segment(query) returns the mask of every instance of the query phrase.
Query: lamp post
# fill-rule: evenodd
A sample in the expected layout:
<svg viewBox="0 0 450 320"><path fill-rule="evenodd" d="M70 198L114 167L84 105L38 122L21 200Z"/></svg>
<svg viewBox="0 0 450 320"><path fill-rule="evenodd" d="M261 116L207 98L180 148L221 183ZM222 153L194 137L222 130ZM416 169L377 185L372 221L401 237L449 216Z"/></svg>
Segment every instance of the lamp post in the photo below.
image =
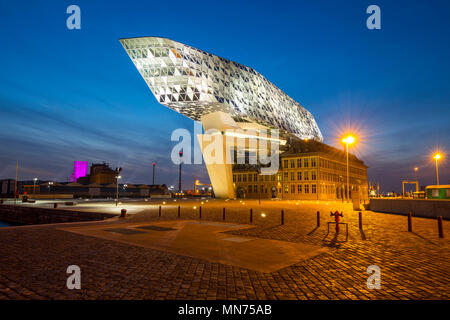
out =
<svg viewBox="0 0 450 320"><path fill-rule="evenodd" d="M179 171L179 175L178 188L180 193L182 192L181 179L182 162L182 159L183 153L181 150L179 153L180 158Z"/></svg>
<svg viewBox="0 0 450 320"><path fill-rule="evenodd" d="M123 178L119 175L118 175L114 178L116 178L116 206L118 206L118 201L119 191L118 187L119 183L119 179Z"/></svg>
<svg viewBox="0 0 450 320"><path fill-rule="evenodd" d="M441 159L442 155L440 153L436 153L433 157L434 160L435 158L436 167L436 171L437 185L439 185L439 181L438 166L438 160Z"/></svg>
<svg viewBox="0 0 450 320"><path fill-rule="evenodd" d="M418 169L418 167L415 167L414 170L415 177L415 181L418 181L417 175Z"/></svg>
<svg viewBox="0 0 450 320"><path fill-rule="evenodd" d="M155 168L156 164L154 161L152 165L153 169L153 174L152 181L152 185L155 185Z"/></svg>
<svg viewBox="0 0 450 320"><path fill-rule="evenodd" d="M350 201L349 192L349 152L349 145L353 144L355 142L355 138L353 136L349 135L342 139L342 142L346 144L346 154L347 172L347 201Z"/></svg>
<svg viewBox="0 0 450 320"><path fill-rule="evenodd" d="M39 178L34 178L33 181L34 181L33 188L33 197L35 197L35 190L36 182L38 179Z"/></svg>

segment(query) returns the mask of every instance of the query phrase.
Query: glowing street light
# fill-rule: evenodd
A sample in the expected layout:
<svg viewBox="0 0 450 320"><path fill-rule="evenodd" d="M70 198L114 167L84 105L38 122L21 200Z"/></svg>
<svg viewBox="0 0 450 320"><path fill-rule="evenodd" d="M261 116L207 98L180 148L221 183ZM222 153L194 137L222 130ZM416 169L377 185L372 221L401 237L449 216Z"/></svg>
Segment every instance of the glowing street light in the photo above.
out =
<svg viewBox="0 0 450 320"><path fill-rule="evenodd" d="M418 167L415 167L414 169L415 177L415 181L418 181L417 175L418 169Z"/></svg>
<svg viewBox="0 0 450 320"><path fill-rule="evenodd" d="M437 181L437 185L439 185L439 181L438 166L438 160L442 158L442 155L440 153L436 153L433 157L434 160L435 158L436 168L436 173Z"/></svg>
<svg viewBox="0 0 450 320"><path fill-rule="evenodd" d="M346 153L347 171L347 201L350 201L349 192L349 151L349 145L353 144L355 141L356 140L355 137L351 135L347 135L346 137L342 139L342 142L346 144Z"/></svg>
<svg viewBox="0 0 450 320"><path fill-rule="evenodd" d="M119 190L118 187L119 183L119 179L123 178L119 175L115 177L116 179L116 206L118 206L118 199L119 193L118 195Z"/></svg>
<svg viewBox="0 0 450 320"><path fill-rule="evenodd" d="M35 195L35 189L36 183L38 179L39 178L34 178L33 181L34 181L33 188L33 198Z"/></svg>

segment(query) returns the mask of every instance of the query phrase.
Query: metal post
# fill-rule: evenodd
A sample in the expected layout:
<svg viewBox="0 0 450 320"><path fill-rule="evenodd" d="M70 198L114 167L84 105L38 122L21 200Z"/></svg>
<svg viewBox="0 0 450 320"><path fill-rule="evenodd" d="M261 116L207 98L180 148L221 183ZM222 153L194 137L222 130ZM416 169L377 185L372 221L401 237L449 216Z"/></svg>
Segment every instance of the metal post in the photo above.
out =
<svg viewBox="0 0 450 320"><path fill-rule="evenodd" d="M359 211L359 229L362 230L363 229L362 226L362 213L363 212Z"/></svg>
<svg viewBox="0 0 450 320"><path fill-rule="evenodd" d="M18 191L17 189L18 185L17 181L18 179L18 160L16 163L16 176L14 190L14 204L16 204L17 197Z"/></svg>
<svg viewBox="0 0 450 320"><path fill-rule="evenodd" d="M179 171L179 179L178 188L180 193L182 192L181 177L182 163L182 159L181 159L183 155L183 153L181 150L179 153L180 158Z"/></svg>
<svg viewBox="0 0 450 320"><path fill-rule="evenodd" d="M225 221L225 207L223 207L223 221Z"/></svg>
<svg viewBox="0 0 450 320"><path fill-rule="evenodd" d="M439 181L438 166L438 159L436 156L436 171L437 181L437 185L439 185Z"/></svg>
<svg viewBox="0 0 450 320"><path fill-rule="evenodd" d="M320 227L320 213L318 210L316 214L317 214L317 227Z"/></svg>
<svg viewBox="0 0 450 320"><path fill-rule="evenodd" d="M349 145L347 140L346 144L346 148L347 154L346 153L347 159L347 202L351 201L350 200L349 195Z"/></svg>
<svg viewBox="0 0 450 320"><path fill-rule="evenodd" d="M444 238L443 227L443 220L442 216L438 216L440 217L437 217L438 223L438 228L439 236L440 238Z"/></svg>
<svg viewBox="0 0 450 320"><path fill-rule="evenodd" d="M253 212L251 207L250 209L250 223L254 222L253 221Z"/></svg>
<svg viewBox="0 0 450 320"><path fill-rule="evenodd" d="M159 217L161 217L161 213L162 209L160 205L159 208L159 215L158 213Z"/></svg>
<svg viewBox="0 0 450 320"><path fill-rule="evenodd" d="M178 209L178 218L180 218L181 214L181 209L179 204Z"/></svg>
<svg viewBox="0 0 450 320"><path fill-rule="evenodd" d="M203 207L199 206L199 219L202 219L202 208Z"/></svg>
<svg viewBox="0 0 450 320"><path fill-rule="evenodd" d="M119 180L118 176L116 176L116 206L118 206L118 180Z"/></svg>
<svg viewBox="0 0 450 320"><path fill-rule="evenodd" d="M281 213L281 225L285 224L284 223L284 211L282 208Z"/></svg>
<svg viewBox="0 0 450 320"><path fill-rule="evenodd" d="M408 232L412 232L412 212L409 212L408 215Z"/></svg>
<svg viewBox="0 0 450 320"><path fill-rule="evenodd" d="M152 180L152 185L155 185L155 169L156 163L151 164L153 165L153 169Z"/></svg>

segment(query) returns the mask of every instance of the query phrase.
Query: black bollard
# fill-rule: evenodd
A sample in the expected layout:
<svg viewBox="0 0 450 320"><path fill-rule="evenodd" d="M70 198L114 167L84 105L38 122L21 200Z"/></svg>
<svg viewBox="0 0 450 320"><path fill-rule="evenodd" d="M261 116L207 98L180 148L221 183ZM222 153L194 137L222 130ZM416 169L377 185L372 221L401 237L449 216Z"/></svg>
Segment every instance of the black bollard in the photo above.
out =
<svg viewBox="0 0 450 320"><path fill-rule="evenodd" d="M178 209L178 218L180 218L181 214L181 209L179 204Z"/></svg>
<svg viewBox="0 0 450 320"><path fill-rule="evenodd" d="M225 207L223 207L223 221L225 221Z"/></svg>
<svg viewBox="0 0 450 320"><path fill-rule="evenodd" d="M362 213L363 212L359 211L359 229L362 230L363 229L362 226Z"/></svg>
<svg viewBox="0 0 450 320"><path fill-rule="evenodd" d="M203 207L199 206L199 219L202 219L202 208Z"/></svg>
<svg viewBox="0 0 450 320"><path fill-rule="evenodd" d="M318 210L316 214L317 214L317 227L320 227L320 213Z"/></svg>
<svg viewBox="0 0 450 320"><path fill-rule="evenodd" d="M438 216L437 218L438 222L438 228L439 236L440 238L444 238L443 227L443 220L442 216Z"/></svg>
<svg viewBox="0 0 450 320"><path fill-rule="evenodd" d="M161 217L161 206L159 206L159 217Z"/></svg>
<svg viewBox="0 0 450 320"><path fill-rule="evenodd" d="M253 212L251 207L250 209L250 223L254 222L253 221Z"/></svg>
<svg viewBox="0 0 450 320"><path fill-rule="evenodd" d="M282 208L281 213L281 225L284 225L284 211Z"/></svg>
<svg viewBox="0 0 450 320"><path fill-rule="evenodd" d="M408 215L408 232L412 232L412 212L409 212Z"/></svg>

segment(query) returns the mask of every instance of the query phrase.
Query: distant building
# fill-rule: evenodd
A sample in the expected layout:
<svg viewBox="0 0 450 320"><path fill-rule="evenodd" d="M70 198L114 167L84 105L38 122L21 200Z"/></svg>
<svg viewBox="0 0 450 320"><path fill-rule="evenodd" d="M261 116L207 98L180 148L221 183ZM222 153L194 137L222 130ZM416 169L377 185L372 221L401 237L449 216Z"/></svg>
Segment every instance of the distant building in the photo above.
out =
<svg viewBox="0 0 450 320"><path fill-rule="evenodd" d="M70 178L70 182L77 182L78 179L84 177L88 174L88 170L89 164L88 166L88 161L74 161L74 165L73 172Z"/></svg>
<svg viewBox="0 0 450 320"><path fill-rule="evenodd" d="M86 183L107 184L116 184L116 177L118 174L118 169L114 170L106 163L97 164L93 163L90 168L90 173L83 177L78 179L77 182L82 183Z"/></svg>
<svg viewBox="0 0 450 320"><path fill-rule="evenodd" d="M313 200L342 200L346 199L347 178L346 153L343 151L315 140L305 140L295 139L290 142L285 151L280 154L280 167L277 173L273 175L261 175L259 165L240 164L233 165L233 184L237 197L244 198L271 198ZM368 193L367 166L354 155L349 154L349 170L350 198L357 197L362 200L368 200Z"/></svg>

